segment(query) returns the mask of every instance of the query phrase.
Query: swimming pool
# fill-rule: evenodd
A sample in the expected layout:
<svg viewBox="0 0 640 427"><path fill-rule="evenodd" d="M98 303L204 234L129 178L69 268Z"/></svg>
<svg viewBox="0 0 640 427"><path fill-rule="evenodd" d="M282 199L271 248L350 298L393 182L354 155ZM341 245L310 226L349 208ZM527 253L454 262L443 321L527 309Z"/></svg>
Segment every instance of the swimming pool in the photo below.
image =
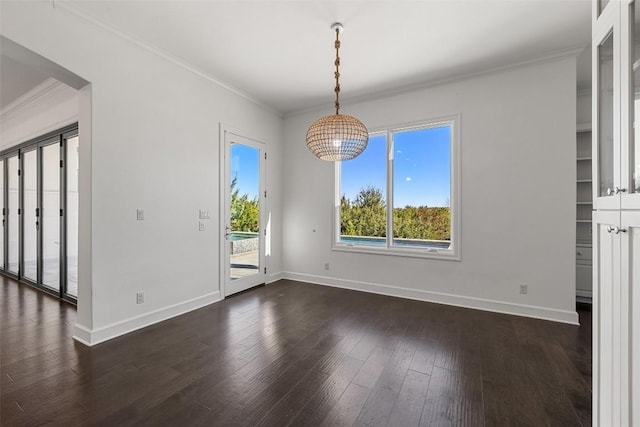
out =
<svg viewBox="0 0 640 427"><path fill-rule="evenodd" d="M230 237L231 241L237 241L249 239L258 237L258 233L256 232L239 232L236 231L232 232Z"/></svg>
<svg viewBox="0 0 640 427"><path fill-rule="evenodd" d="M414 239L393 239L393 246L397 247L416 248L426 248L447 249L451 246L449 241L428 240ZM342 235L341 234L339 242L340 244L353 245L366 245L371 246L386 247L386 237L380 237L350 236Z"/></svg>

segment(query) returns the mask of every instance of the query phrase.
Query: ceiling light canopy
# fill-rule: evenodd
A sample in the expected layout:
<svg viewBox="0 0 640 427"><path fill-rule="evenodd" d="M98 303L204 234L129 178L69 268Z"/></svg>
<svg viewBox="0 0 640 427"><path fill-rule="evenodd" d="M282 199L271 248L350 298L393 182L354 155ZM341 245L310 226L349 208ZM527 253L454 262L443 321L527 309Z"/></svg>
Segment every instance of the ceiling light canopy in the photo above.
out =
<svg viewBox="0 0 640 427"><path fill-rule="evenodd" d="M343 26L339 23L334 23L330 28L336 32L335 46L336 53L334 77L336 81L335 92L336 96L335 105L336 113L319 119L310 126L307 132L306 141L307 146L314 155L322 160L331 161L340 161L353 159L363 152L368 143L368 131L362 122L352 116L339 114L340 105L339 100L340 87L339 80L340 75L339 71L340 61L339 52L340 44L339 35L343 30Z"/></svg>

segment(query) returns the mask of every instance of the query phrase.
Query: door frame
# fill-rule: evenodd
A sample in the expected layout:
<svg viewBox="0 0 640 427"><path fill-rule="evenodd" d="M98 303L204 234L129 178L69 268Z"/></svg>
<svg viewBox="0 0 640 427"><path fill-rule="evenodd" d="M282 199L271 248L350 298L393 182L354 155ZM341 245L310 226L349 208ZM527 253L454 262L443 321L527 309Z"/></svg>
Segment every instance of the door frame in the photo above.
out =
<svg viewBox="0 0 640 427"><path fill-rule="evenodd" d="M266 177L267 159L267 143L259 139L248 136L246 132L235 129L220 123L220 145L219 168L220 174L219 185L219 205L220 209L219 222L219 239L220 245L219 254L220 289L221 299L241 291L231 292L228 285L230 281L230 248L227 237L227 226L230 226L230 188L231 182L230 175L231 167L230 150L232 139L259 150L259 201L260 205L259 222L259 269L257 274L253 275L243 283L247 284L244 290L267 282L266 248L266 239L268 231L267 214L268 209L267 202Z"/></svg>

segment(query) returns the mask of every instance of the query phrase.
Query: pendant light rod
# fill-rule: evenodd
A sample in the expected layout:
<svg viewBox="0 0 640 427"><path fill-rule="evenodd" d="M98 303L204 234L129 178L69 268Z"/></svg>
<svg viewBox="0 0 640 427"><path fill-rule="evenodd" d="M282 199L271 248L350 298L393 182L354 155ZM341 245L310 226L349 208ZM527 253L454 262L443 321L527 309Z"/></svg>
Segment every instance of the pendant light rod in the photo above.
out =
<svg viewBox="0 0 640 427"><path fill-rule="evenodd" d="M340 61L339 53L340 45L339 35L344 29L341 23L335 23L331 25L331 29L335 31L336 35L335 43L334 44L336 52L335 67L335 72L334 74L336 83L334 90L336 95L335 106L336 111L336 115L339 114L340 105L339 100L340 87L339 80L340 75L339 71Z"/></svg>

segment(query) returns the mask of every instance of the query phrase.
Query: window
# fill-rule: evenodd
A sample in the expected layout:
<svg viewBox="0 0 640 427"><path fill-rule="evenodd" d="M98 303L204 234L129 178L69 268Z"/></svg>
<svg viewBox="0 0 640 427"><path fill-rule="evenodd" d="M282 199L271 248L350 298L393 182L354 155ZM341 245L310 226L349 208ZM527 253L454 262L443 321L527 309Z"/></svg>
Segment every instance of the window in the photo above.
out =
<svg viewBox="0 0 640 427"><path fill-rule="evenodd" d="M448 259L459 259L459 218L458 199L459 195L458 116L411 126L398 127L371 133L368 146L360 156L352 160L336 163L336 206L334 249L341 250Z"/></svg>

